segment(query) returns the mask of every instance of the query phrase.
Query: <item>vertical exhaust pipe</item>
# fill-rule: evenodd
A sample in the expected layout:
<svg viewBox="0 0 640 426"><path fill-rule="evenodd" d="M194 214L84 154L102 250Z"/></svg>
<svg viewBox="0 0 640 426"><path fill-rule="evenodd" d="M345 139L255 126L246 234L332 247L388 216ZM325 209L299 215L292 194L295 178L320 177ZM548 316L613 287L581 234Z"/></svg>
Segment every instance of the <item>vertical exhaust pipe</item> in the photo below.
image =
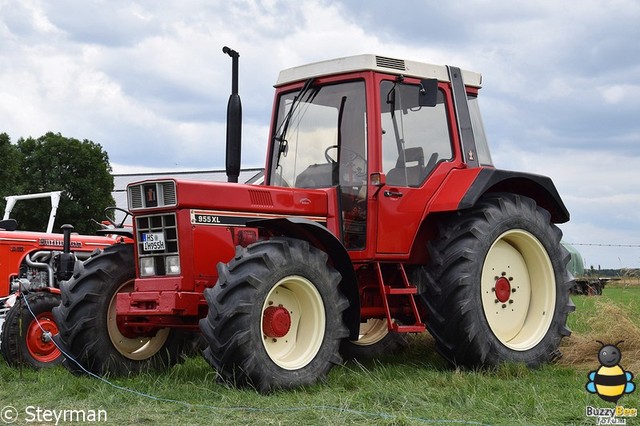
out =
<svg viewBox="0 0 640 426"><path fill-rule="evenodd" d="M71 251L71 234L74 228L71 224L65 224L61 227L63 231L63 252L58 254L55 259L56 263L56 277L58 281L64 281L68 280L72 277L76 259L75 255Z"/></svg>
<svg viewBox="0 0 640 426"><path fill-rule="evenodd" d="M237 183L240 171L241 157L241 136L242 114L242 109L240 97L238 93L238 63L239 53L226 46L221 50L232 58L232 90L229 98L227 110L226 152L226 172L229 182Z"/></svg>

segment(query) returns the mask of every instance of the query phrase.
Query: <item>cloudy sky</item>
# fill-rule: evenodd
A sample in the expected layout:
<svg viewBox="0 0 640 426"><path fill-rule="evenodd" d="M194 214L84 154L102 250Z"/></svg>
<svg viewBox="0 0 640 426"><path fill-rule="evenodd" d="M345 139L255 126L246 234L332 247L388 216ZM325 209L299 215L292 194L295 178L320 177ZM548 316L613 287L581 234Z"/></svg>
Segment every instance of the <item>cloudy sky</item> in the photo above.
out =
<svg viewBox="0 0 640 426"><path fill-rule="evenodd" d="M220 51L225 44L240 52L240 92L243 104L243 167L263 167L274 83L280 69L325 59L362 53L371 53L440 64L451 64L483 73L481 105L496 167L551 175L572 214L571 222L562 226L566 241L577 243L589 266L640 268L640 3L636 0L435 1L229 0L134 1L114 0L0 0L0 132L7 132L14 142L21 137L38 137L49 131L100 143L108 153L115 173L223 168L224 164L225 113L230 86L230 58Z"/></svg>

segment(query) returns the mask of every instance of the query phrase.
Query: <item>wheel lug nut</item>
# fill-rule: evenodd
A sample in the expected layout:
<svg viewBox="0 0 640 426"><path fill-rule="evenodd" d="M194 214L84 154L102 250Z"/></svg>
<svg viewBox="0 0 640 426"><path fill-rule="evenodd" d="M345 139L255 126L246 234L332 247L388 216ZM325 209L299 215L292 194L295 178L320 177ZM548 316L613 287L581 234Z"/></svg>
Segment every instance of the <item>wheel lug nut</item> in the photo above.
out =
<svg viewBox="0 0 640 426"><path fill-rule="evenodd" d="M510 299L509 301L509 305L510 304L514 303L514 301Z"/></svg>
<svg viewBox="0 0 640 426"><path fill-rule="evenodd" d="M499 301L498 299L495 299L495 302L496 304L500 302Z"/></svg>
<svg viewBox="0 0 640 426"><path fill-rule="evenodd" d="M502 304L502 307L503 309L506 308L507 305L506 304Z"/></svg>
<svg viewBox="0 0 640 426"><path fill-rule="evenodd" d="M516 292L516 288L512 288L512 293L515 293Z"/></svg>

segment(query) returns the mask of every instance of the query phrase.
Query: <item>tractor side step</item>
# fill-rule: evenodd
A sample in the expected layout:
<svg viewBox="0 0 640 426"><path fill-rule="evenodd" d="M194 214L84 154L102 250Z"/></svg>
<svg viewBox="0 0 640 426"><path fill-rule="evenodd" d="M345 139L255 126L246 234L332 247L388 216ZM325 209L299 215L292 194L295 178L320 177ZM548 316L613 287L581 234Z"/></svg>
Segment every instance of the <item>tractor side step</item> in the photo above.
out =
<svg viewBox="0 0 640 426"><path fill-rule="evenodd" d="M375 265L386 315L391 330L403 333L420 333L426 331L426 326L422 321L414 298L418 293L417 287L409 283L403 264L396 264L402 280L402 287L388 285L385 283L380 262L375 262ZM394 321L391 315L388 296L403 296L407 298L414 320L414 324L399 324Z"/></svg>
<svg viewBox="0 0 640 426"><path fill-rule="evenodd" d="M388 286L384 286L386 295L416 295L417 293L417 288L415 287L397 288Z"/></svg>
<svg viewBox="0 0 640 426"><path fill-rule="evenodd" d="M399 325L394 323L393 327L392 327L394 331L404 333L420 333L425 332L426 328L425 324L407 325Z"/></svg>

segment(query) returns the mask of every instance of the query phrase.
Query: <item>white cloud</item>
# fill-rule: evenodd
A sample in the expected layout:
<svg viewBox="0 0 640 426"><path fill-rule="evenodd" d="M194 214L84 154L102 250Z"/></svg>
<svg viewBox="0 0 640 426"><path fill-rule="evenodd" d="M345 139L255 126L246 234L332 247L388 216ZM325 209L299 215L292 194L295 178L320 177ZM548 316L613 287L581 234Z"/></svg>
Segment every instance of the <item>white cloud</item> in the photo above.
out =
<svg viewBox="0 0 640 426"><path fill-rule="evenodd" d="M623 102L632 102L640 106L640 85L631 85L629 84L615 85L600 88L602 97L607 104L619 104Z"/></svg>

